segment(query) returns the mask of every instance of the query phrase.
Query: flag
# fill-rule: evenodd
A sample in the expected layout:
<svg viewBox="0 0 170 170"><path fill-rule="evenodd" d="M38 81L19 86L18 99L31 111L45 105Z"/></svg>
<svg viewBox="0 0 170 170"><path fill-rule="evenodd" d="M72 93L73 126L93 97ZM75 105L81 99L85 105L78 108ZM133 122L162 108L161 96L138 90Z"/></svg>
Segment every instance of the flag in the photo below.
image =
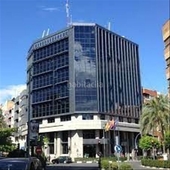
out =
<svg viewBox="0 0 170 170"><path fill-rule="evenodd" d="M108 121L105 126L105 132L110 130L110 122Z"/></svg>
<svg viewBox="0 0 170 170"><path fill-rule="evenodd" d="M114 129L113 128L115 124L115 122L113 118L110 122L110 129Z"/></svg>
<svg viewBox="0 0 170 170"><path fill-rule="evenodd" d="M111 129L115 130L117 125L119 121L118 118L115 120L114 119L110 122L112 122L110 128Z"/></svg>

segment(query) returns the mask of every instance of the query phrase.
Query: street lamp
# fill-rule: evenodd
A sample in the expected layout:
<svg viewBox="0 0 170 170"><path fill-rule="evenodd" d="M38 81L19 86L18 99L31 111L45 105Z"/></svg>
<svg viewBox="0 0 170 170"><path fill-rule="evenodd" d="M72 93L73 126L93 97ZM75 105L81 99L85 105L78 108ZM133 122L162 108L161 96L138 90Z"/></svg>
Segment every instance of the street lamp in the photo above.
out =
<svg viewBox="0 0 170 170"><path fill-rule="evenodd" d="M137 140L138 136L142 134L140 133L138 133L135 138L135 149L138 149Z"/></svg>

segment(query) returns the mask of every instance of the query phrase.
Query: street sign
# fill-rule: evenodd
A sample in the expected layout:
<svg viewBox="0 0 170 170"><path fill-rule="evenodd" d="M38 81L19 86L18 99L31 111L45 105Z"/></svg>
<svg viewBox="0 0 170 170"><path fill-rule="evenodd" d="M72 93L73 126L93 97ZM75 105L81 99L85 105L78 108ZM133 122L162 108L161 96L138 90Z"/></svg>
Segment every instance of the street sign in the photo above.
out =
<svg viewBox="0 0 170 170"><path fill-rule="evenodd" d="M36 152L37 154L41 154L42 152L42 147L41 146L37 146L36 148Z"/></svg>
<svg viewBox="0 0 170 170"><path fill-rule="evenodd" d="M122 152L122 148L121 145L115 145L114 149L116 153L118 153Z"/></svg>

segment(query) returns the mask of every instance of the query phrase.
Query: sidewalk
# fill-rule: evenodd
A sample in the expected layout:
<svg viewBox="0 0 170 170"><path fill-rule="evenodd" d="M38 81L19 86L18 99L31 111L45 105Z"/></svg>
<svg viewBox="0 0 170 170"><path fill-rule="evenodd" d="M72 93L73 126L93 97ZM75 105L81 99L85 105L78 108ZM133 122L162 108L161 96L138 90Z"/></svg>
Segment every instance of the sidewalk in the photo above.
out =
<svg viewBox="0 0 170 170"><path fill-rule="evenodd" d="M129 162L131 164L134 170L142 170L146 169L144 170L149 169L147 170L152 169L153 169L160 170L158 169L166 170L170 170L170 169L166 168L160 168L150 167L146 167L142 166L140 161L126 161Z"/></svg>

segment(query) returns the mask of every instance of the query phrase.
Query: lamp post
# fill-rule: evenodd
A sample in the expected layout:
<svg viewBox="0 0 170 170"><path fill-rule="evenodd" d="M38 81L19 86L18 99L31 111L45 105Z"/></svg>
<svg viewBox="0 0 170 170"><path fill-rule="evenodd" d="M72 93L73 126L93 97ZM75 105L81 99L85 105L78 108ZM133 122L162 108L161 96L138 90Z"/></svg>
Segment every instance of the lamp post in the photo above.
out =
<svg viewBox="0 0 170 170"><path fill-rule="evenodd" d="M138 149L137 143L137 139L140 134L141 136L141 133L138 133L135 138L135 149Z"/></svg>

